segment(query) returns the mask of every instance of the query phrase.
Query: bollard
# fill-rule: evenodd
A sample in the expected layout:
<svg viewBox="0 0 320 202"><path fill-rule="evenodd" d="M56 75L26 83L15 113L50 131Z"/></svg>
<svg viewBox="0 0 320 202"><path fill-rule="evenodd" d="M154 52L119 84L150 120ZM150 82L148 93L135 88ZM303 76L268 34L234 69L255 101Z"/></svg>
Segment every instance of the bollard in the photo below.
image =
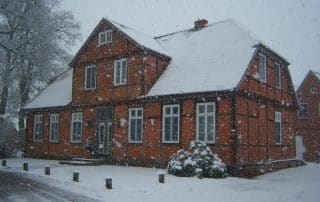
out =
<svg viewBox="0 0 320 202"><path fill-rule="evenodd" d="M164 172L160 172L158 173L159 175L159 183L165 183L165 176Z"/></svg>
<svg viewBox="0 0 320 202"><path fill-rule="evenodd" d="M112 179L113 178L109 177L107 178L106 179L106 188L108 189L112 189Z"/></svg>
<svg viewBox="0 0 320 202"><path fill-rule="evenodd" d="M6 160L2 160L2 166L4 167L8 166L6 164Z"/></svg>
<svg viewBox="0 0 320 202"><path fill-rule="evenodd" d="M51 167L47 166L45 168L45 175L50 175L50 168Z"/></svg>
<svg viewBox="0 0 320 202"><path fill-rule="evenodd" d="M203 178L202 169L197 168L196 171L196 175L198 179L202 179Z"/></svg>
<svg viewBox="0 0 320 202"><path fill-rule="evenodd" d="M79 182L79 172L74 172L73 175L73 181L78 182Z"/></svg>
<svg viewBox="0 0 320 202"><path fill-rule="evenodd" d="M29 171L28 167L28 163L23 163L23 170L25 171Z"/></svg>

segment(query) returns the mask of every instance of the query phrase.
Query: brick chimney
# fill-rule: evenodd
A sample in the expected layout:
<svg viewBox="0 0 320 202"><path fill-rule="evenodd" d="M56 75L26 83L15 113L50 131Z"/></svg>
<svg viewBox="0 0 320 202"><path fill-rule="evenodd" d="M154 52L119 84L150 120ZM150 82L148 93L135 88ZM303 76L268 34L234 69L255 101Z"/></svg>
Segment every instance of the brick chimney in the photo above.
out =
<svg viewBox="0 0 320 202"><path fill-rule="evenodd" d="M197 29L201 28L206 27L206 26L208 22L206 19L200 19L196 21L194 21L194 28Z"/></svg>

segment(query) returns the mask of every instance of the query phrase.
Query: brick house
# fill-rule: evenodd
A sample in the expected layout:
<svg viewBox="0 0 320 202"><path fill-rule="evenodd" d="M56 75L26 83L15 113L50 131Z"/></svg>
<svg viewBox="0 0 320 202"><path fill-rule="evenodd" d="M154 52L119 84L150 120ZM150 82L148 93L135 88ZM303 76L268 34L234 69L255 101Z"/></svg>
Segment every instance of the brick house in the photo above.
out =
<svg viewBox="0 0 320 202"><path fill-rule="evenodd" d="M193 28L157 37L150 37L138 31L110 20L103 18L99 23L69 64L70 68L67 72L61 75L23 108L27 118L27 155L35 157L69 158L74 157L92 157L83 147L88 139L92 140L96 152L101 157L111 158L117 161L140 165L155 165L164 166L172 154L182 148L187 149L191 141L196 139L207 142L211 148L227 165L246 165L269 161L291 159L295 157L295 133L293 125L297 108L297 102L288 67L289 63L281 56L251 36L248 31L231 19L208 25L206 20L196 21Z"/></svg>
<svg viewBox="0 0 320 202"><path fill-rule="evenodd" d="M297 91L297 94L300 105L300 109L297 116L296 128L296 132L297 136L301 136L303 140L303 144L306 150L303 156L304 160L309 161L316 161L316 153L320 151L320 73L313 71L309 71L305 78L302 82Z"/></svg>

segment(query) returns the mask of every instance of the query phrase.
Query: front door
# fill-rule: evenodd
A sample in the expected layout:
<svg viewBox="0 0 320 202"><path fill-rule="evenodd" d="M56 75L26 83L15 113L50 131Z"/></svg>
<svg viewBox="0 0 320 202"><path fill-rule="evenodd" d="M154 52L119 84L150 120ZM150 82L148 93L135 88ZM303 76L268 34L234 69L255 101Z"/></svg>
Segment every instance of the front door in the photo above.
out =
<svg viewBox="0 0 320 202"><path fill-rule="evenodd" d="M108 155L111 155L112 141L112 109L110 108L97 108L95 112L95 133L96 139L95 137L96 147L96 151L100 157L104 157Z"/></svg>
<svg viewBox="0 0 320 202"><path fill-rule="evenodd" d="M296 150L296 158L303 160L303 156L306 150L303 143L303 136L299 135L297 135L295 136Z"/></svg>

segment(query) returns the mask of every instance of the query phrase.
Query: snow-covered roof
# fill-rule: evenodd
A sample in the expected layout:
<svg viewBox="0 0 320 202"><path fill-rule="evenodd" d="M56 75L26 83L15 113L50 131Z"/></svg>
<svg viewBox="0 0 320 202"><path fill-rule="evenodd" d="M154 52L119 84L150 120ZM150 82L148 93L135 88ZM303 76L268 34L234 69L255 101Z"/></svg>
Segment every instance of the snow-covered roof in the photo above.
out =
<svg viewBox="0 0 320 202"><path fill-rule="evenodd" d="M208 26L198 30L193 29L179 32L156 38L172 58L171 62L155 84L148 93L147 96L165 95L187 93L211 91L224 90L230 90L236 87L247 68L256 48L255 48L260 42L252 37L247 30L243 28L232 20L225 20Z"/></svg>
<svg viewBox="0 0 320 202"><path fill-rule="evenodd" d="M320 80L320 73L315 71L312 71L315 76Z"/></svg>
<svg viewBox="0 0 320 202"><path fill-rule="evenodd" d="M154 37L148 35L134 29L111 20L109 20L113 25L128 36L140 45L146 48L154 51L161 54L168 56L170 56L167 51L164 50L164 49Z"/></svg>
<svg viewBox="0 0 320 202"><path fill-rule="evenodd" d="M30 109L39 108L52 107L65 106L69 104L72 100L72 79L73 71L74 70L70 69L69 70L59 76L51 83L46 86L36 97L23 107L23 109Z"/></svg>

